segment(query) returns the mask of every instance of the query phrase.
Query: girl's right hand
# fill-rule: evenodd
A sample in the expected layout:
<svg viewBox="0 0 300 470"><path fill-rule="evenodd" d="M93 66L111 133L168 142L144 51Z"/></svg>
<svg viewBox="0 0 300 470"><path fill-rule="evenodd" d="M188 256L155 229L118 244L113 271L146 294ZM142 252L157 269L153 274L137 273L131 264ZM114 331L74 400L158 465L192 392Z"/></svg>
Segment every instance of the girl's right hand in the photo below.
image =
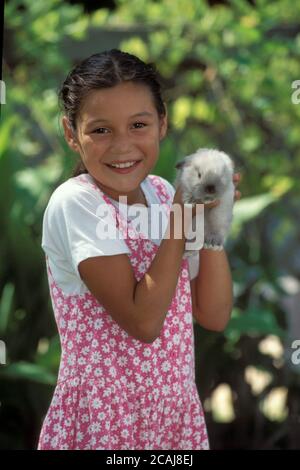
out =
<svg viewBox="0 0 300 470"><path fill-rule="evenodd" d="M182 211L183 213L184 205L182 198L182 189L179 185L174 195L173 202L174 205L176 203L181 205ZM194 217L200 209L198 209L202 206L199 204L194 204L192 208L192 216Z"/></svg>
<svg viewBox="0 0 300 470"><path fill-rule="evenodd" d="M180 221L177 219L182 228L182 232L184 237L186 238L189 232L192 223L192 219L197 215L197 213L201 211L201 204L194 204L192 207L192 211L190 208L184 207L185 205L182 198L182 190L180 186L179 186L176 191L173 198L173 205L178 204L181 208L178 215L177 211L174 213L176 217L181 217ZM186 204L190 206L192 204Z"/></svg>

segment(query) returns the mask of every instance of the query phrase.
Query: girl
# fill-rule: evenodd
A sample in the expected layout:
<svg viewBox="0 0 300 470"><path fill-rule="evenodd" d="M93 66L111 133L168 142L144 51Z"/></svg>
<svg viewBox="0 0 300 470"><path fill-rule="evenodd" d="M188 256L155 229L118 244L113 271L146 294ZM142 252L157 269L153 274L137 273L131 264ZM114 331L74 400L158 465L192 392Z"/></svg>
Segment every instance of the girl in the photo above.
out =
<svg viewBox="0 0 300 470"><path fill-rule="evenodd" d="M74 174L53 192L44 215L42 246L45 252L51 300L60 336L62 353L57 386L41 431L38 449L208 449L209 445L203 411L195 383L193 318L207 329L221 331L227 325L232 307L232 282L225 252L201 251L200 270L199 259L184 259L186 221L182 217L176 220L171 207L182 204L180 187L176 192L166 179L151 174L159 156L159 144L167 132L167 113L161 94L158 74L152 64L146 64L133 55L115 49L90 56L71 71L64 82L59 94L64 110L62 121L65 137L70 147L81 156L81 161ZM134 205L149 213L150 206L165 210L161 233L156 237L146 237L125 214ZM114 228L116 236L104 237L107 229ZM179 224L184 235L180 238L174 236ZM126 203L119 201L119 196L126 197Z"/></svg>

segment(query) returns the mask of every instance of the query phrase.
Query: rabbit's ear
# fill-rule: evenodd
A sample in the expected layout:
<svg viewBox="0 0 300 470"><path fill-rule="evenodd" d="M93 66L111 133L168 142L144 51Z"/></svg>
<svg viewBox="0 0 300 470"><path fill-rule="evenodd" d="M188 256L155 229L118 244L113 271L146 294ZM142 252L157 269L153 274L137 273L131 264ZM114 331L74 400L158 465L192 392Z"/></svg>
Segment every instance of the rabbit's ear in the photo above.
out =
<svg viewBox="0 0 300 470"><path fill-rule="evenodd" d="M180 169L186 164L186 160L180 160L182 161L178 161L175 166L176 169Z"/></svg>

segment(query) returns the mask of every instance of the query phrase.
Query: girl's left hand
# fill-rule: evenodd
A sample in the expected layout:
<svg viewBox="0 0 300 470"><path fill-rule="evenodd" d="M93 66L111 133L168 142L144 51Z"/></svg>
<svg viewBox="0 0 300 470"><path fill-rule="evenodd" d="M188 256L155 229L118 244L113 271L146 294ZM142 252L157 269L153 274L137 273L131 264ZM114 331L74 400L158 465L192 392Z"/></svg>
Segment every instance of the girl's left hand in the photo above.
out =
<svg viewBox="0 0 300 470"><path fill-rule="evenodd" d="M233 176L233 181L236 188L242 178L241 173L235 173ZM241 197L241 192L239 190L235 190L234 200L239 200Z"/></svg>
<svg viewBox="0 0 300 470"><path fill-rule="evenodd" d="M237 187L242 178L241 173L234 173L233 178L233 182L235 186L236 187ZM217 201L207 204L205 204L205 208L212 208L218 206L220 202L218 199ZM234 201L239 200L241 197L241 193L239 190L235 190L234 197Z"/></svg>

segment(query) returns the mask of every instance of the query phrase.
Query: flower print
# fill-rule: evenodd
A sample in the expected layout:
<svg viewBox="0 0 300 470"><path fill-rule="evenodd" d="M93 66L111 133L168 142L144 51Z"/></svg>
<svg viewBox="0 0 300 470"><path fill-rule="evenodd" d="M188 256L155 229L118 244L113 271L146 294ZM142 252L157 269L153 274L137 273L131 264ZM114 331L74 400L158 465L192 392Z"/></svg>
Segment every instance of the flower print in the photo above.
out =
<svg viewBox="0 0 300 470"><path fill-rule="evenodd" d="M146 357L150 357L151 355L151 349L148 347L146 347L143 351L143 355Z"/></svg>
<svg viewBox="0 0 300 470"><path fill-rule="evenodd" d="M69 340L71 341L68 341L67 346L68 349L72 349L73 347L73 341Z"/></svg>
<svg viewBox="0 0 300 470"><path fill-rule="evenodd" d="M185 304L189 301L188 300L187 294L186 296L185 294L181 296L181 301L184 305Z"/></svg>
<svg viewBox="0 0 300 470"><path fill-rule="evenodd" d="M88 364L85 369L86 373L89 374L90 374L90 373L92 369L92 368L91 364Z"/></svg>
<svg viewBox="0 0 300 470"><path fill-rule="evenodd" d="M59 423L55 423L53 427L53 431L56 433L60 432L61 426Z"/></svg>
<svg viewBox="0 0 300 470"><path fill-rule="evenodd" d="M185 293L185 294L190 295L191 293L191 291L189 283L187 283L189 282L185 283L183 289Z"/></svg>
<svg viewBox="0 0 300 470"><path fill-rule="evenodd" d="M108 353L110 352L110 348L108 344L103 344L102 347L102 349L104 353Z"/></svg>
<svg viewBox="0 0 300 470"><path fill-rule="evenodd" d="M109 358L105 358L104 361L105 366L109 367L110 365L111 367L111 359Z"/></svg>
<svg viewBox="0 0 300 470"><path fill-rule="evenodd" d="M177 345L180 343L180 335L178 334L174 334L173 337L173 342L176 346Z"/></svg>
<svg viewBox="0 0 300 470"><path fill-rule="evenodd" d="M146 271L146 264L143 260L141 263L140 261L138 268L138 272L144 274Z"/></svg>
<svg viewBox="0 0 300 470"><path fill-rule="evenodd" d="M171 368L170 362L168 361L164 361L162 364L162 369L164 372L168 372Z"/></svg>
<svg viewBox="0 0 300 470"><path fill-rule="evenodd" d="M103 421L106 417L105 413L102 411L98 413L97 417L99 421Z"/></svg>
<svg viewBox="0 0 300 470"><path fill-rule="evenodd" d="M111 328L111 332L114 336L118 334L119 328L120 327L116 324L114 324Z"/></svg>
<svg viewBox="0 0 300 470"><path fill-rule="evenodd" d="M151 252L152 250L152 243L150 241L146 241L144 245L144 248L146 252Z"/></svg>
<svg viewBox="0 0 300 470"><path fill-rule="evenodd" d="M163 359L164 358L166 357L166 351L164 350L160 350L158 353L159 358Z"/></svg>
<svg viewBox="0 0 300 470"><path fill-rule="evenodd" d="M140 359L137 355L135 358L134 356L133 363L136 367L137 366L140 364Z"/></svg>
<svg viewBox="0 0 300 470"><path fill-rule="evenodd" d="M69 312L69 308L68 304L64 304L62 311L62 312L64 315L68 313Z"/></svg>
<svg viewBox="0 0 300 470"><path fill-rule="evenodd" d="M100 368L96 368L94 371L95 378L96 377L100 377L102 374L102 370Z"/></svg>
<svg viewBox="0 0 300 470"><path fill-rule="evenodd" d="M162 393L164 396L168 396L166 395L170 394L170 386L166 384L165 383L162 387Z"/></svg>
<svg viewBox="0 0 300 470"><path fill-rule="evenodd" d="M190 313L188 312L186 312L183 318L185 323L188 324L190 323L191 317Z"/></svg>
<svg viewBox="0 0 300 470"><path fill-rule="evenodd" d="M83 305L85 309L89 309L91 305L91 301L89 300L88 300L83 304L85 305Z"/></svg>
<svg viewBox="0 0 300 470"><path fill-rule="evenodd" d="M101 338L102 340L106 340L108 337L108 332L106 331L102 333Z"/></svg>
<svg viewBox="0 0 300 470"><path fill-rule="evenodd" d="M74 365L76 361L76 357L75 353L72 353L68 356L67 361L68 365L72 366L73 365Z"/></svg>
<svg viewBox="0 0 300 470"><path fill-rule="evenodd" d="M149 377L148 376L145 380L145 385L148 387L152 387L153 385L153 380Z"/></svg>
<svg viewBox="0 0 300 470"><path fill-rule="evenodd" d="M86 397L81 397L79 400L79 407L82 408L87 408L88 404L88 398Z"/></svg>
<svg viewBox="0 0 300 470"><path fill-rule="evenodd" d="M143 379L143 378L140 374L136 372L135 374L136 380L138 383L142 383Z"/></svg>
<svg viewBox="0 0 300 470"><path fill-rule="evenodd" d="M58 436L54 436L51 440L51 446L52 448L56 448L58 443Z"/></svg>
<svg viewBox="0 0 300 470"><path fill-rule="evenodd" d="M101 329L103 325L103 320L99 318L95 320L94 324L94 328L97 330Z"/></svg>
<svg viewBox="0 0 300 470"><path fill-rule="evenodd" d="M75 339L76 343L81 343L82 341L82 335L80 333L76 333Z"/></svg>
<svg viewBox="0 0 300 470"><path fill-rule="evenodd" d="M170 331L167 329L165 329L164 334L165 338L169 338L170 336Z"/></svg>
<svg viewBox="0 0 300 470"><path fill-rule="evenodd" d="M128 438L129 437L129 433L127 429L123 429L121 432L121 436L124 438Z"/></svg>
<svg viewBox="0 0 300 470"><path fill-rule="evenodd" d="M81 419L82 423L86 423L89 422L89 415L86 413L85 413L81 415Z"/></svg>
<svg viewBox="0 0 300 470"><path fill-rule="evenodd" d="M117 344L115 339L114 338L110 338L109 343L109 344L113 349L116 345Z"/></svg>
<svg viewBox="0 0 300 470"><path fill-rule="evenodd" d="M71 419L70 418L66 418L64 422L65 426L70 427L72 423L71 424Z"/></svg>
<svg viewBox="0 0 300 470"><path fill-rule="evenodd" d="M66 322L62 317L59 322L59 326L62 330L63 329L66 327Z"/></svg>
<svg viewBox="0 0 300 470"><path fill-rule="evenodd" d="M80 431L78 431L76 435L76 438L77 442L82 442L83 438L83 433Z"/></svg>
<svg viewBox="0 0 300 470"><path fill-rule="evenodd" d="M128 352L129 355L133 356L135 353L135 349L133 348L129 348L127 352Z"/></svg>
<svg viewBox="0 0 300 470"><path fill-rule="evenodd" d="M78 328L80 332L82 332L86 331L86 325L84 323L80 323Z"/></svg>
<svg viewBox="0 0 300 470"><path fill-rule="evenodd" d="M87 334L86 332L85 338L86 336L86 341L89 343L92 339L93 338L93 334L92 332L88 332Z"/></svg>
<svg viewBox="0 0 300 470"><path fill-rule="evenodd" d="M110 376L115 377L116 377L116 371L115 367L111 367L110 366L109 371Z"/></svg>
<svg viewBox="0 0 300 470"><path fill-rule="evenodd" d="M118 365L122 367L127 365L128 360L127 360L126 356L121 356L119 357L118 357L117 361Z"/></svg>
<svg viewBox="0 0 300 470"><path fill-rule="evenodd" d="M98 398L94 398L92 401L92 407L95 409L99 409L102 405L102 400L101 402L100 398L96 397Z"/></svg>
<svg viewBox="0 0 300 470"><path fill-rule="evenodd" d="M143 361L141 364L141 371L144 372L150 372L151 368L151 362L149 361Z"/></svg>
<svg viewBox="0 0 300 470"><path fill-rule="evenodd" d="M77 321L75 320L70 320L68 323L68 327L70 331L75 331L77 325Z"/></svg>
<svg viewBox="0 0 300 470"><path fill-rule="evenodd" d="M101 352L95 351L93 351L91 355L91 360L93 364L95 364L99 363L102 357L100 353Z"/></svg>
<svg viewBox="0 0 300 470"><path fill-rule="evenodd" d="M96 307L92 307L94 308L90 309L90 312L92 316L95 316L98 312L98 308Z"/></svg>
<svg viewBox="0 0 300 470"><path fill-rule="evenodd" d="M157 338L153 343L153 347L156 349L160 349L161 347L162 342L161 338Z"/></svg>
<svg viewBox="0 0 300 470"><path fill-rule="evenodd" d="M97 348L99 345L99 343L97 339L93 339L91 344L92 348Z"/></svg>
<svg viewBox="0 0 300 470"><path fill-rule="evenodd" d="M84 346L86 347L82 348L81 352L83 352L81 353L85 355L89 354L90 350L90 347L88 346Z"/></svg>
<svg viewBox="0 0 300 470"><path fill-rule="evenodd" d="M122 351L126 350L126 345L125 341L121 341L119 344L119 349Z"/></svg>

